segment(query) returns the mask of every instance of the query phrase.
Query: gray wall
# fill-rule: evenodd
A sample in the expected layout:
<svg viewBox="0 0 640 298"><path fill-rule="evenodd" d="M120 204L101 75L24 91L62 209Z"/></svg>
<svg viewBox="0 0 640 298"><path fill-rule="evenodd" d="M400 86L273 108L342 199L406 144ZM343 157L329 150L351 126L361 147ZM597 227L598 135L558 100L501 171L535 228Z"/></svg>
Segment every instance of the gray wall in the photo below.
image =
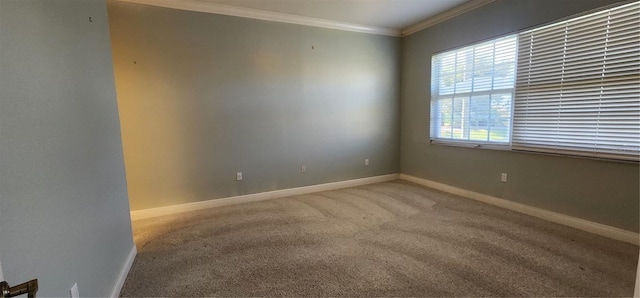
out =
<svg viewBox="0 0 640 298"><path fill-rule="evenodd" d="M39 279L39 297L68 297L70 287L77 282L81 296L108 296L133 244L130 222L111 55L105 1L31 0L27 1L1 0L0 6L0 256L4 277L13 285L35 278Z"/></svg>
<svg viewBox="0 0 640 298"><path fill-rule="evenodd" d="M131 209L136 210L394 173L399 172L399 89L400 40L396 38L155 7L112 1L108 3L115 73ZM237 170L245 173L243 182L234 181ZM307 174L300 174L300 165L306 165ZM364 167L364 158L370 158L370 166Z"/></svg>
<svg viewBox="0 0 640 298"><path fill-rule="evenodd" d="M635 164L502 151L429 145L429 114L431 57L434 53L510 33L615 2L590 0L498 0L481 8L457 17L402 39L401 110L401 172L407 174L498 197L637 232L639 224L639 166ZM501 172L508 173L508 183L500 183Z"/></svg>

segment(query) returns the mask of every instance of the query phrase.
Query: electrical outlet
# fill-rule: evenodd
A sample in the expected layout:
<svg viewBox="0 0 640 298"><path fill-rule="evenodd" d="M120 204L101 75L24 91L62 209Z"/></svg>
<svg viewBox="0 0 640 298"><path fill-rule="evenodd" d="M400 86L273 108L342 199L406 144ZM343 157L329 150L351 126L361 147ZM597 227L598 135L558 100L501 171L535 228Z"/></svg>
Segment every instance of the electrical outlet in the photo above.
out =
<svg viewBox="0 0 640 298"><path fill-rule="evenodd" d="M507 173L502 173L501 176L501 182L505 182L506 184L507 180Z"/></svg>
<svg viewBox="0 0 640 298"><path fill-rule="evenodd" d="M365 159L364 161L364 165L367 166L369 166L369 159Z"/></svg>
<svg viewBox="0 0 640 298"><path fill-rule="evenodd" d="M302 165L301 168L301 172L302 174L306 173L306 166Z"/></svg>
<svg viewBox="0 0 640 298"><path fill-rule="evenodd" d="M242 172L237 172L236 175L236 179L237 181L241 181L243 180L243 176Z"/></svg>
<svg viewBox="0 0 640 298"><path fill-rule="evenodd" d="M70 298L77 298L81 297L79 295L77 284L78 283L74 283L74 284L71 288L69 292L70 294Z"/></svg>

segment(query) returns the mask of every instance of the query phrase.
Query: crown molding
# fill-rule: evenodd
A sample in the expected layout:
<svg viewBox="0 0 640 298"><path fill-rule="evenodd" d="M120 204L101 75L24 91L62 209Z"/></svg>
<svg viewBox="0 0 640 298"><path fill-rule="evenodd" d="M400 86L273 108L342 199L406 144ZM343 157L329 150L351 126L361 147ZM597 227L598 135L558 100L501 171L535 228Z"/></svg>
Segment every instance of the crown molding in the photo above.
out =
<svg viewBox="0 0 640 298"><path fill-rule="evenodd" d="M162 7L183 10L202 12L255 19L278 22L302 25L333 29L356 32L399 37L402 31L396 29L362 25L328 20L324 19L301 16L247 8L238 7L209 2L202 0L118 0L118 1Z"/></svg>
<svg viewBox="0 0 640 298"><path fill-rule="evenodd" d="M471 0L427 19L405 28L401 32L401 36L407 36L452 18L483 6L490 3L495 0Z"/></svg>

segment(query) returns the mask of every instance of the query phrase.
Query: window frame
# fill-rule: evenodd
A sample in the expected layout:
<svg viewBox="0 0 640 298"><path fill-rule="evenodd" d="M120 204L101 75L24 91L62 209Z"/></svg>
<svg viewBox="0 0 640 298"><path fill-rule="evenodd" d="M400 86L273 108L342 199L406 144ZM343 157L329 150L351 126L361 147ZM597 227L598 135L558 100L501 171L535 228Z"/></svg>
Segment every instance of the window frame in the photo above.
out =
<svg viewBox="0 0 640 298"><path fill-rule="evenodd" d="M556 154L620 160L640 161L640 76L637 45L640 41L637 27L640 23L634 16L640 8L640 2L634 1L611 6L519 32L523 53L519 53L518 64L520 68L514 101L514 124L512 150L528 152L545 152ZM553 43L554 47L540 46ZM548 51L561 50L551 55Z"/></svg>
<svg viewBox="0 0 640 298"><path fill-rule="evenodd" d="M622 158L614 156L607 156L606 151L599 155L585 154L576 154L570 151L564 151L552 152L548 151L522 150L513 148L515 113L517 86L515 79L512 90L511 109L508 141L503 144L470 140L444 139L438 138L434 136L433 118L434 114L434 104L441 95L436 95L433 91L435 84L439 84L435 79L434 71L435 67L433 61L436 56L445 53L452 52L469 47L473 47L486 42L497 40L514 35L516 39L515 52L516 57L514 71L514 77L517 78L518 74L518 59L521 33L562 23L575 19L589 16L604 11L638 2L637 0L631 0L613 4L565 17L546 23L537 25L519 30L503 35L478 41L458 47L433 53L431 58L431 88L429 104L430 105L429 136L429 143L437 145L497 150L535 154L559 156L584 159L592 159L626 163L632 163L636 164L640 162L640 154L629 158ZM451 96L455 96L454 92Z"/></svg>
<svg viewBox="0 0 640 298"><path fill-rule="evenodd" d="M451 49L441 51L434 53L431 58L431 71L430 106L429 137L430 143L448 146L476 148L484 148L498 150L511 150L511 138L513 123L513 105L515 94L515 81L517 72L518 34L519 33L514 32L507 34L492 38L482 40ZM436 57L444 54L451 53L456 54L460 51L469 48L474 49L488 43L494 43L492 49L495 53L496 48L495 43L498 41L511 39L510 38L514 39L513 68L512 86L509 88L493 89L493 83L494 75L492 75L492 88L487 90L477 91L472 90L467 92L464 92L440 95L435 93L439 88L439 83L440 73L434 76L434 71L437 67L435 61ZM508 137L505 142L475 140L468 139L440 138L434 135L436 129L432 125L434 120L433 116L437 113L434 107L439 98L451 96L453 101L456 96L460 95L467 98L469 103L473 95L495 95L508 92L511 96L509 119L509 124L507 128ZM495 67L495 55L492 56L492 67Z"/></svg>

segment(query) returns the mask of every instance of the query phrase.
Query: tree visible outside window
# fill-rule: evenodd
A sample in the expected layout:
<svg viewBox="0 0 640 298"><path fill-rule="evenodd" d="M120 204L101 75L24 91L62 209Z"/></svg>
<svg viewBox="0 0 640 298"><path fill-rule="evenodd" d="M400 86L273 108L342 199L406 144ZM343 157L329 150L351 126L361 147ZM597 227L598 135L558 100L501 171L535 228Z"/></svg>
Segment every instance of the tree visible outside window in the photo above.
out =
<svg viewBox="0 0 640 298"><path fill-rule="evenodd" d="M435 55L432 61L432 116L431 120L432 128L431 135L433 140L458 141L473 141L483 143L508 144L510 139L511 114L514 89L516 57L516 35L510 36Z"/></svg>
<svg viewBox="0 0 640 298"><path fill-rule="evenodd" d="M430 134L432 142L478 146L502 146L507 149L636 161L640 160L640 17L640 0L535 28L512 35L437 54L432 57Z"/></svg>

